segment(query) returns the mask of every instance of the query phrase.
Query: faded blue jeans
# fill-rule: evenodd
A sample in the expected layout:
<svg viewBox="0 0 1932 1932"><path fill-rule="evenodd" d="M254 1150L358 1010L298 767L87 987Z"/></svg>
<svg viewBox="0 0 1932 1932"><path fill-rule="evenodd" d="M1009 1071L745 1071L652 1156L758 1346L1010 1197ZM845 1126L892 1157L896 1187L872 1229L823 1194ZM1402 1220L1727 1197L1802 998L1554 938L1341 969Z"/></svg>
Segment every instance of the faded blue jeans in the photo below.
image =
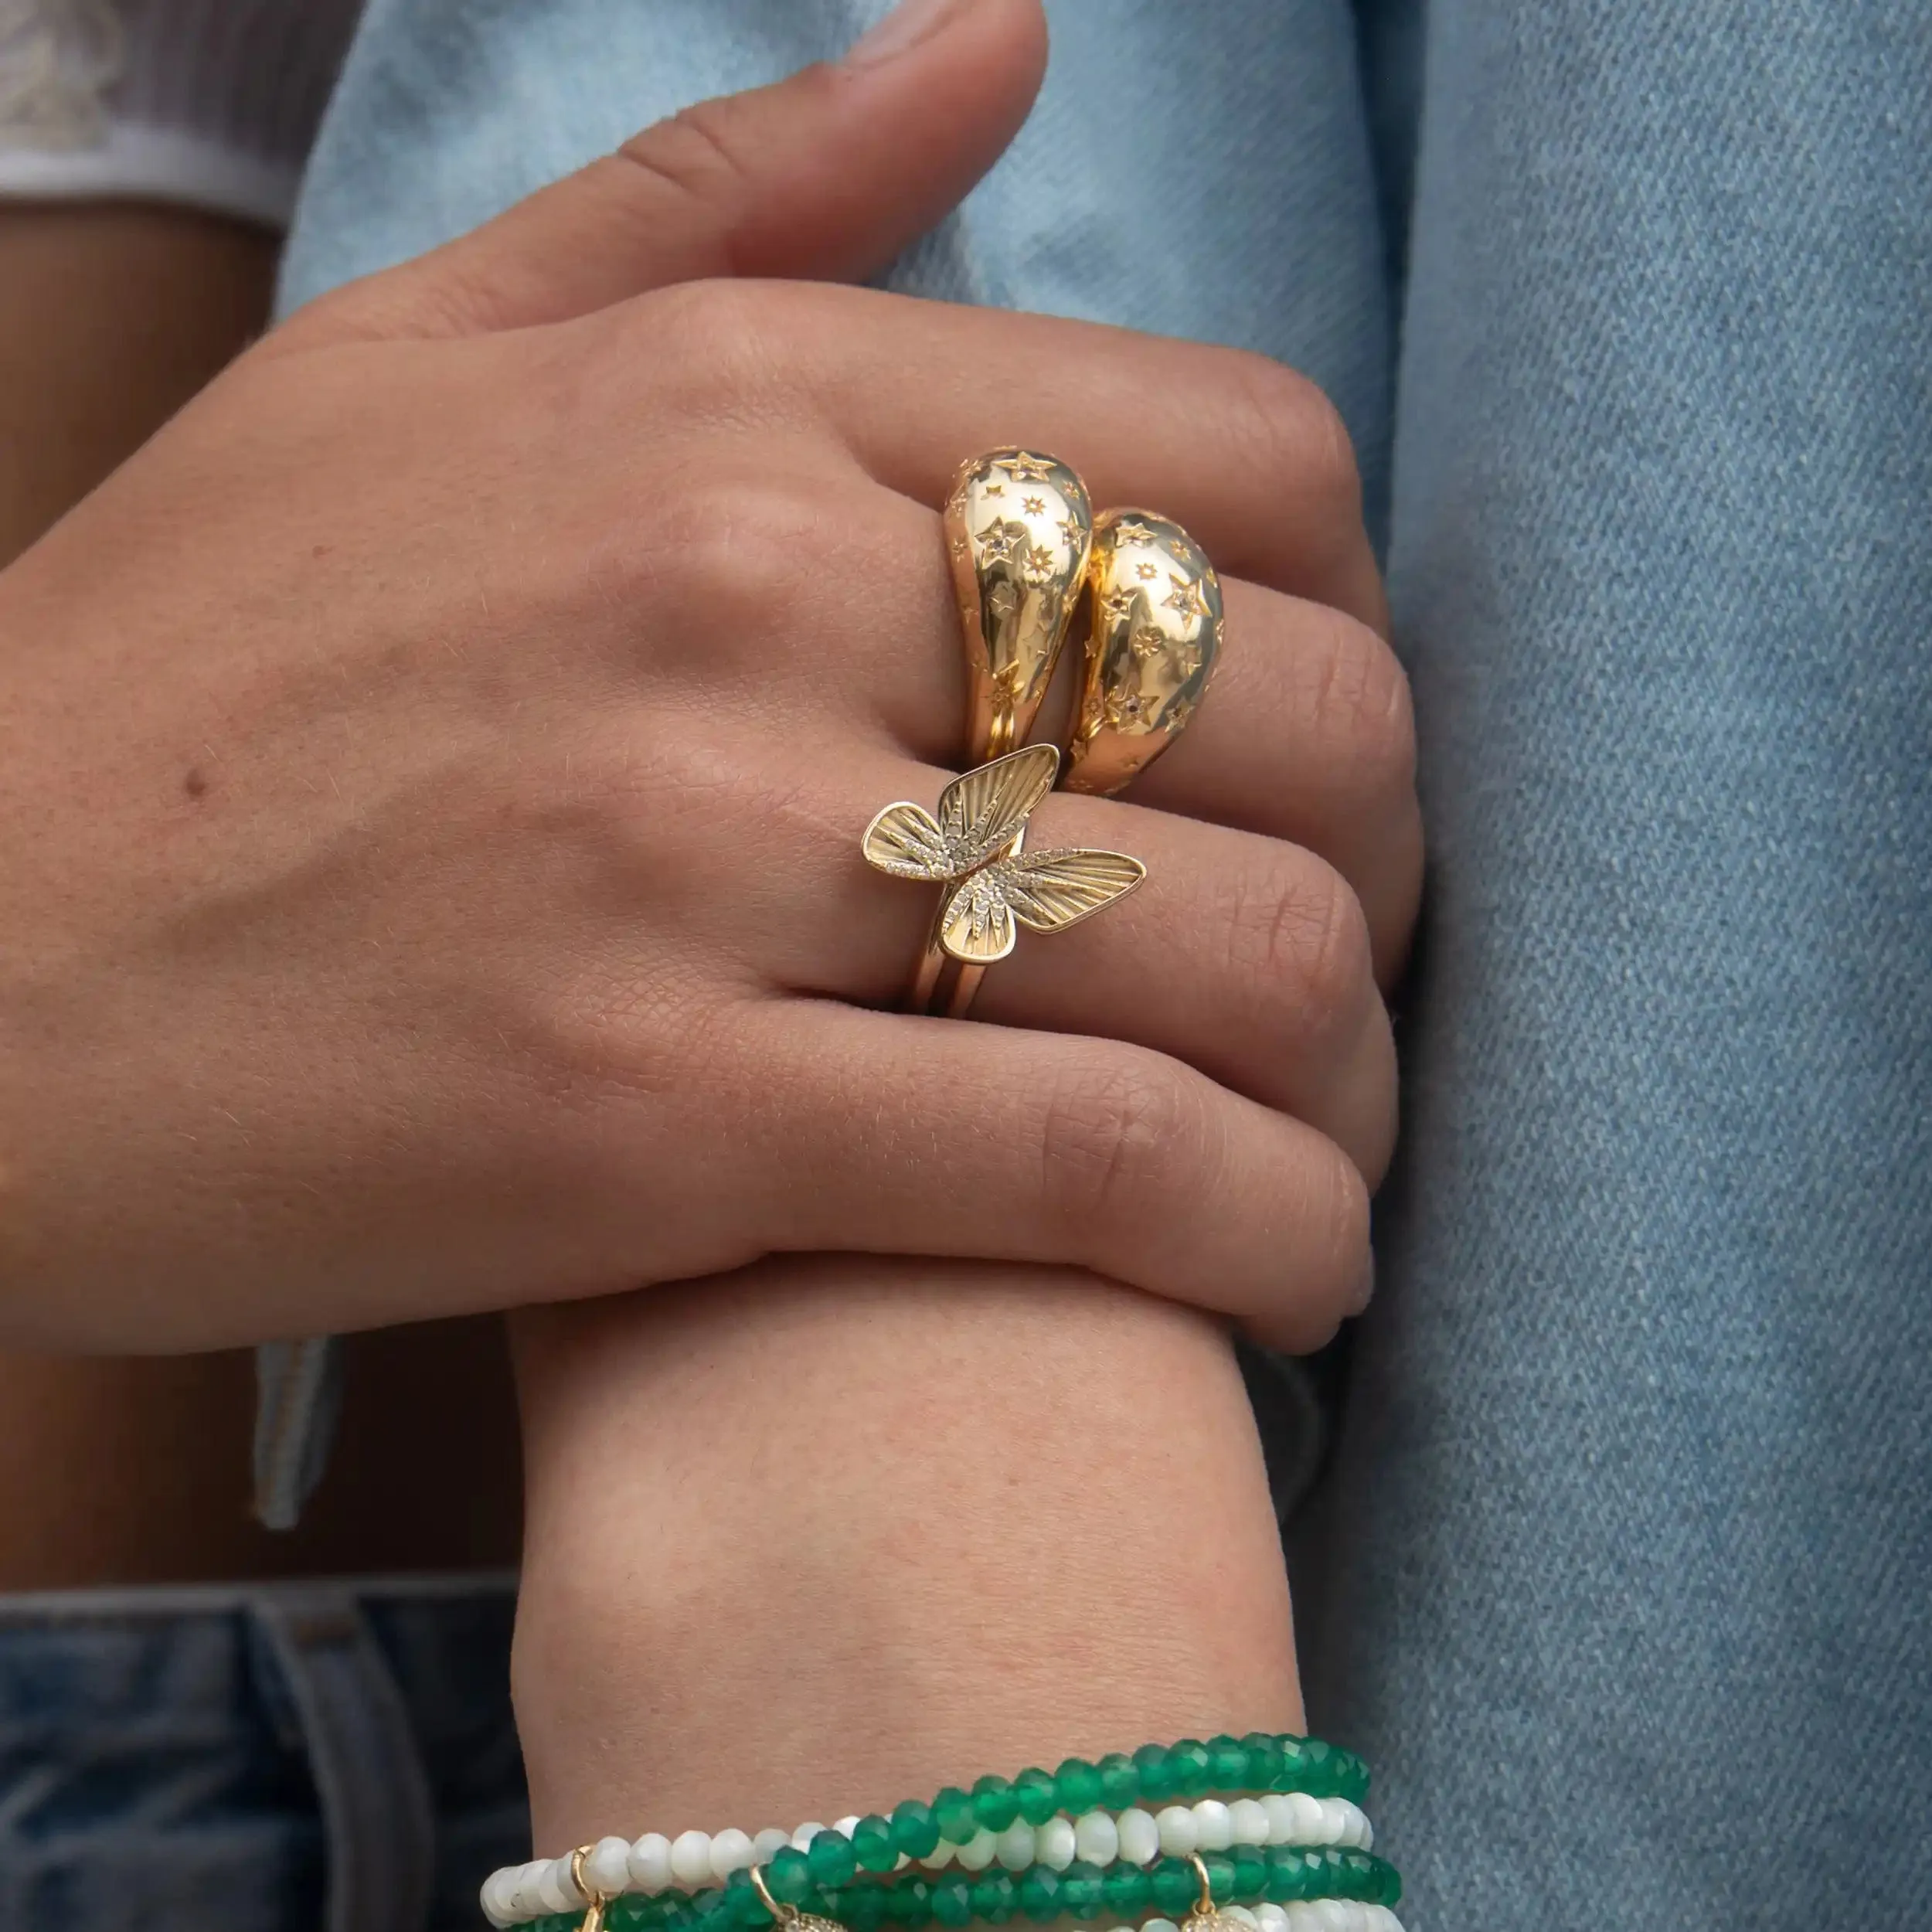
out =
<svg viewBox="0 0 1932 1932"><path fill-rule="evenodd" d="M1100 318L1264 349L1313 374L1335 396L1359 440L1420 716L1432 860L1422 957L1406 1007L1406 1143L1379 1226L1382 1293L1358 1334L1342 1433L1323 1498L1305 1656L1315 1722L1376 1764L1378 1821L1424 1932L1924 1925L1932 1895L1932 24L1922 5L1850 0L1437 0L1427 20L1379 0L1049 0L1056 51L1044 96L1010 158L894 277L925 293ZM375 0L325 130L287 270L291 301L456 233L662 113L838 49L878 8L838 0ZM1157 257L1122 217L1139 183L1176 207Z"/></svg>
<svg viewBox="0 0 1932 1932"><path fill-rule="evenodd" d="M514 1599L511 1579L478 1576L69 1591L0 1597L0 1932L481 1932L475 1889L481 1873L527 1854L529 1818L509 1696L508 1652Z"/></svg>

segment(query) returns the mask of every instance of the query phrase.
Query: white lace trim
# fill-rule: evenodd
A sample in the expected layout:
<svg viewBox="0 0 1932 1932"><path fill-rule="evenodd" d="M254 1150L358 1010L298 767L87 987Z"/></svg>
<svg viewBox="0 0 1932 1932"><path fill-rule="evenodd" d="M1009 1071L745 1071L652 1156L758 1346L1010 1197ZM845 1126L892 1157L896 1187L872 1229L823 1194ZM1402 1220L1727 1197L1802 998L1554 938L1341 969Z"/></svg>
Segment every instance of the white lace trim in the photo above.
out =
<svg viewBox="0 0 1932 1932"><path fill-rule="evenodd" d="M112 0L0 0L0 145L62 152L97 146L107 138L104 95L123 73L126 49L123 22Z"/></svg>

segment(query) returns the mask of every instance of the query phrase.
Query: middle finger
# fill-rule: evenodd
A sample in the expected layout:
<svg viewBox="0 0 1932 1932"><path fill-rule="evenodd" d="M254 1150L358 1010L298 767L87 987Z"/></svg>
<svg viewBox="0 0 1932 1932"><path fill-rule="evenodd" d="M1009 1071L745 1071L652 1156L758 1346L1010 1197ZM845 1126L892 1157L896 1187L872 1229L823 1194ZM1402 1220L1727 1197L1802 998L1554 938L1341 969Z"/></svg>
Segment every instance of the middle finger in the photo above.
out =
<svg viewBox="0 0 1932 1932"><path fill-rule="evenodd" d="M1133 787L1137 801L1303 845L1338 870L1359 899L1368 922L1379 980L1389 984L1403 959L1420 886L1423 840L1415 784L1414 735L1407 680L1392 649L1372 628L1343 613L1241 580L1223 579L1226 641L1209 693L1183 733ZM931 763L956 764L964 750L965 681L955 605L938 515L883 491L868 506L878 521L868 625L889 641L859 639L866 699L898 744Z"/></svg>

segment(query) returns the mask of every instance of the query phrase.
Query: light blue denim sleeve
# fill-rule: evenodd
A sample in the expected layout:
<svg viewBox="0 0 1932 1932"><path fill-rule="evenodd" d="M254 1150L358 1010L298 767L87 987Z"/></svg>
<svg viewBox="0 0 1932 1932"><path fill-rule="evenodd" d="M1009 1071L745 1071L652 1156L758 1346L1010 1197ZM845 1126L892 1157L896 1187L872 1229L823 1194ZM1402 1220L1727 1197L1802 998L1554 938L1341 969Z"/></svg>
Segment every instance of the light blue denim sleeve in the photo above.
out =
<svg viewBox="0 0 1932 1932"><path fill-rule="evenodd" d="M1383 1295L1359 1329L1346 1426L1316 1525L1325 1555L1303 1631L1316 1722L1378 1764L1378 1818L1423 1927L1905 1926L1924 1923L1932 1870L1932 1631L1921 1610L1932 1563L1932 39L1918 7L1799 0L1755 9L1638 0L1437 0L1417 107L1410 10L1335 0L1049 0L1056 49L1046 94L1012 157L894 278L929 292L1099 317L1266 349L1321 379L1359 437L1417 697L1433 849L1428 915L1405 1029L1409 1133L1381 1226ZM325 128L287 269L290 301L444 238L668 110L836 49L875 9L799 0L376 0ZM1189 203L1154 283L1128 210L1155 179ZM1406 246L1400 359L1389 319Z"/></svg>

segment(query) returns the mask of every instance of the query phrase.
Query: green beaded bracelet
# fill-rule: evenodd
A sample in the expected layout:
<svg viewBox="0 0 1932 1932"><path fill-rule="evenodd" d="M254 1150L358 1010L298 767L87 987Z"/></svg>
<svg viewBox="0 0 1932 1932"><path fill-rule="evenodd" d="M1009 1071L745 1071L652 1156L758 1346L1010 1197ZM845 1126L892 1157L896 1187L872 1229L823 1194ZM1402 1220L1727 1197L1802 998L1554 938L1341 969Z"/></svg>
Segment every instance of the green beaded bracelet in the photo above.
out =
<svg viewBox="0 0 1932 1932"><path fill-rule="evenodd" d="M931 1842L918 1849L900 1838L902 1814L909 1828L922 1832L928 1815L939 1840L961 1845L983 1829L998 1833L1019 1820L1036 1825L1058 1814L1077 1815L1099 1807L1114 1811L1251 1792L1298 1792L1364 1801L1369 1786L1366 1766L1353 1754L1316 1740L1287 1734L1253 1733L1238 1740L1230 1736L1144 1745L1133 1753L1113 1753L1094 1763L1070 1757L1053 1774L1032 1767L1010 1781L992 1775L978 1779L969 1792L954 1786L942 1790L927 1807L913 1803L896 1808L891 1821L900 1850L916 1859L928 1855Z"/></svg>
<svg viewBox="0 0 1932 1932"><path fill-rule="evenodd" d="M852 1839L861 1868L879 1873L893 1869L900 1854L917 1860L929 1856L940 1842L964 1845L983 1830L998 1834L1019 1821L1036 1825L1062 1814L1077 1816L1100 1807L1114 1811L1256 1792L1303 1793L1365 1802L1370 1783L1366 1765L1352 1753L1298 1735L1254 1733L1239 1740L1230 1736L1142 1746L1133 1753L1113 1753L1094 1762L1070 1757L1053 1774L1032 1767L1011 1780L991 1775L978 1779L970 1791L947 1786L928 1804L907 1800L887 1816L862 1818Z"/></svg>

